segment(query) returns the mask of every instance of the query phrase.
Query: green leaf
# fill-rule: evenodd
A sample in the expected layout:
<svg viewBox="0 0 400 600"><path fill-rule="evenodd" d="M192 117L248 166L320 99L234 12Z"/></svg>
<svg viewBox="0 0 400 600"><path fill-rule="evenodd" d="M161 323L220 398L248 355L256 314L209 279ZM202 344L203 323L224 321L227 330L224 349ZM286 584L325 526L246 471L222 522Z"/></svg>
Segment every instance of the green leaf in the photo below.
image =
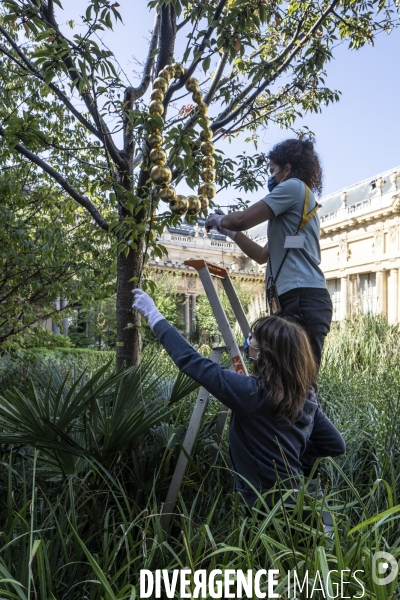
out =
<svg viewBox="0 0 400 600"><path fill-rule="evenodd" d="M206 74L210 66L211 61L211 57L207 57L207 58L203 60L202 65L204 71Z"/></svg>

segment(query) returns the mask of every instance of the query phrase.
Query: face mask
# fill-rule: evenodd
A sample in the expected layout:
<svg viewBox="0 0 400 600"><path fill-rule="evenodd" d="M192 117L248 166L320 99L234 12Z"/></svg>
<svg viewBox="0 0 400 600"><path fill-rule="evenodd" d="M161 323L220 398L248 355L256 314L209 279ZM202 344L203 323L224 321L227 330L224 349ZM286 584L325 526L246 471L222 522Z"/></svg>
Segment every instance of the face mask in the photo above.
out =
<svg viewBox="0 0 400 600"><path fill-rule="evenodd" d="M245 339L243 347L244 351L245 358L250 362L253 361L257 361L257 358L250 357L249 354L249 346L251 346L255 349L256 349L250 342L253 336L252 333L249 333Z"/></svg>
<svg viewBox="0 0 400 600"><path fill-rule="evenodd" d="M267 185L269 192L272 192L273 190L280 182L276 182L276 174L284 168L282 167L271 176L269 177Z"/></svg>

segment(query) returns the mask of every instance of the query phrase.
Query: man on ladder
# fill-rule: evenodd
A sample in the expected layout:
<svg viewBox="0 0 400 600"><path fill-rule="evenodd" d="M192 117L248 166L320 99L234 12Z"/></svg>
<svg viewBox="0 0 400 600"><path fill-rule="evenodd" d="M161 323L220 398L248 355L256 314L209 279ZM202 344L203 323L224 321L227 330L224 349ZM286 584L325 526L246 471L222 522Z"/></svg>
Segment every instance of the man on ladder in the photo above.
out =
<svg viewBox="0 0 400 600"><path fill-rule="evenodd" d="M169 525L187 465L187 456L191 454L210 393L223 403L217 425L218 435L222 436L227 414L226 406L232 410L229 432L230 453L237 490L251 508L257 498L257 490L263 494L276 487L277 477L287 490L299 489L301 485L302 469L301 457L309 441L314 460L319 457L340 455L346 450L343 438L319 407L314 389L317 373L314 357L306 334L299 326L278 316L263 317L256 322L251 330L227 271L221 267L199 260L184 263L198 271L225 343L225 348L214 349L211 360L203 357L168 323L147 294L139 289L132 290L135 295L133 307L145 318L179 369L202 384L183 445L184 451L180 456L163 509L165 529ZM240 351L213 283L212 276L220 279L242 331L248 342L248 355L258 375L249 377ZM232 365L231 370L223 369L218 363L224 350L230 355ZM273 503L270 496L266 502Z"/></svg>

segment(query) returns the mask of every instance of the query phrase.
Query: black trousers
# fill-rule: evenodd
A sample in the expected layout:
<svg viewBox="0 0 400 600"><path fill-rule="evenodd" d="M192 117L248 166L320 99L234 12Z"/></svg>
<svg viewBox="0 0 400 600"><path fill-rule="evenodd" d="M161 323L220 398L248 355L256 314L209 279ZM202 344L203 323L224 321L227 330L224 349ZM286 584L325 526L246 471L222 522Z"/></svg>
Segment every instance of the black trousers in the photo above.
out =
<svg viewBox="0 0 400 600"><path fill-rule="evenodd" d="M299 324L307 332L317 365L319 368L325 338L330 330L333 309L330 294L326 288L295 288L279 296L280 305L283 313Z"/></svg>

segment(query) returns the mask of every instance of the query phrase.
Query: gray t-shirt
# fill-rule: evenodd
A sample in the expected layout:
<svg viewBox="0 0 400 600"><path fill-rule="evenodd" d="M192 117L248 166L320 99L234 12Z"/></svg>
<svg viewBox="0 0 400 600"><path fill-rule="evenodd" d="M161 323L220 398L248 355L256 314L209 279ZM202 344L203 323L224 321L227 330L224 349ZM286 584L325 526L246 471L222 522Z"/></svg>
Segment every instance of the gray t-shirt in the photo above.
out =
<svg viewBox="0 0 400 600"><path fill-rule="evenodd" d="M275 279L279 295L298 287L326 288L325 276L319 267L321 256L319 240L320 232L320 224L318 213L301 229L298 235L305 234L304 248L290 248L284 263L278 276L277 273L286 252L285 245L286 236L294 235L301 221L302 217L305 198L305 184L297 178L292 178L278 184L272 192L262 199L274 212L275 217L268 221L267 235L270 258L267 267L266 281L268 285L272 265L272 272ZM311 191L307 213L314 208L316 203L314 195Z"/></svg>

